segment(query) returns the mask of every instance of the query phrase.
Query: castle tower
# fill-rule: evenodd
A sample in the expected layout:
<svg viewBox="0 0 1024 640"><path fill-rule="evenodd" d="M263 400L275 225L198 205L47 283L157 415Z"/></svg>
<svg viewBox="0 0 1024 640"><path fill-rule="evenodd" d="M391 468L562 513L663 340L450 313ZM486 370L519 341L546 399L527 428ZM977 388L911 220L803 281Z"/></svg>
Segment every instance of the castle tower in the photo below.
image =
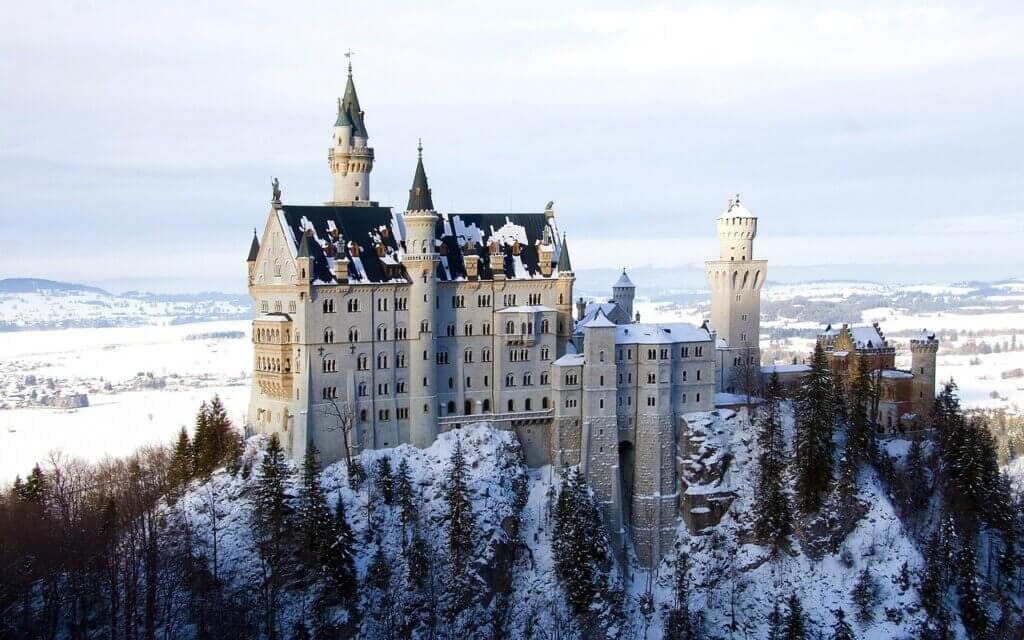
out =
<svg viewBox="0 0 1024 640"><path fill-rule="evenodd" d="M635 286L628 277L624 268L621 276L613 286L613 301L624 311L626 316L632 321L633 317L633 305L635 293Z"/></svg>
<svg viewBox="0 0 1024 640"><path fill-rule="evenodd" d="M250 287L254 284L256 264L259 252L259 242L255 227L253 233L253 237L247 258L248 284Z"/></svg>
<svg viewBox="0 0 1024 640"><path fill-rule="evenodd" d="M433 443L437 435L437 398L434 361L435 357L434 333L436 329L434 314L436 291L436 271L439 260L435 245L435 226L437 218L422 161L422 144L419 144L417 165L404 219L405 233L405 252L403 261L411 280L409 301L410 343L409 378L410 410L410 441L415 447L425 448Z"/></svg>
<svg viewBox="0 0 1024 640"><path fill-rule="evenodd" d="M766 278L767 260L753 260L753 242L757 232L757 218L742 205L738 197L730 199L726 210L718 219L717 224L720 247L720 259L705 261L706 280L711 294L711 325L718 337L726 342L724 347L717 350L717 365L716 391L737 391L742 389L743 371L748 367L755 367L759 379L760 354L759 343L760 311L760 292Z"/></svg>
<svg viewBox="0 0 1024 640"><path fill-rule="evenodd" d="M564 233L561 240L557 265L558 275L556 287L558 291L557 319L556 352L560 354L564 352L574 330L574 324L572 315L574 274L572 269L568 246Z"/></svg>
<svg viewBox="0 0 1024 640"><path fill-rule="evenodd" d="M927 424L930 420L936 393L936 359L939 342L934 334L923 333L919 337L911 340L910 344L913 379L912 384L912 399L915 413Z"/></svg>
<svg viewBox="0 0 1024 640"><path fill-rule="evenodd" d="M333 191L332 200L327 204L340 205L370 205L370 173L373 167L374 151L367 146L368 136L364 121L364 113L360 107L353 80L351 62L349 60L348 71L348 78L344 96L338 101L336 122L334 123L332 145L328 151L328 162L333 178Z"/></svg>
<svg viewBox="0 0 1024 640"><path fill-rule="evenodd" d="M621 552L624 537L622 483L619 454L619 442L616 412L617 399L615 349L616 325L600 312L584 326L584 363L582 377L582 464L585 477L593 491L610 535L612 545L616 552Z"/></svg>

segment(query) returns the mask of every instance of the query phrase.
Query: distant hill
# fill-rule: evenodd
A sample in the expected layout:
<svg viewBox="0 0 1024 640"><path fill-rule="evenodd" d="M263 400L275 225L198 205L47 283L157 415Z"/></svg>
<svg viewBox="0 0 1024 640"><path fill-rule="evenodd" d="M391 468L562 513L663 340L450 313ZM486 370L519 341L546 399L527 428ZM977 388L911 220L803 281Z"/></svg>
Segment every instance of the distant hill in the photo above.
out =
<svg viewBox="0 0 1024 640"><path fill-rule="evenodd" d="M95 293L103 295L112 295L108 292L97 287L38 278L9 278L0 280L0 292L11 293L29 293L51 291L75 291Z"/></svg>

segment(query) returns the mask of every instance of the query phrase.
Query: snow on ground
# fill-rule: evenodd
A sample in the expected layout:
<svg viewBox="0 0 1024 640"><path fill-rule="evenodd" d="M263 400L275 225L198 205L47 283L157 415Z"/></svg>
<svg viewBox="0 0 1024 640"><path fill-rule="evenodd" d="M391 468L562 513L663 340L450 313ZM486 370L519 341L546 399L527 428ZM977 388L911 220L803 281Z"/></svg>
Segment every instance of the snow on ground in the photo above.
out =
<svg viewBox="0 0 1024 640"><path fill-rule="evenodd" d="M60 450L66 455L95 460L107 455L122 456L143 445L170 441L182 425L192 425L199 403L220 394L233 421L242 425L248 402L251 353L249 320L126 328L75 329L0 333L0 405L11 398L15 388L26 376L51 377L73 389L96 385L99 378L117 385L131 379L139 372L151 372L158 377L166 376L173 383L165 389L145 389L106 393L89 393L90 406L71 410L37 407L0 410L0 485L26 473L34 463L48 457L51 451ZM243 331L243 338L185 339L192 335Z"/></svg>

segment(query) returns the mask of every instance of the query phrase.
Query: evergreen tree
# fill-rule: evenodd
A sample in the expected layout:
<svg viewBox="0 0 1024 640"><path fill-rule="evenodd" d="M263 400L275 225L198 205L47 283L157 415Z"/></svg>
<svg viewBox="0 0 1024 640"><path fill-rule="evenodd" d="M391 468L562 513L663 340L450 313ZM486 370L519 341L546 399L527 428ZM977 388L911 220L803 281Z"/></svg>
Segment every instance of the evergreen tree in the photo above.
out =
<svg viewBox="0 0 1024 640"><path fill-rule="evenodd" d="M600 573L596 565L607 554L607 537L595 504L577 467L563 476L559 494L555 505L552 547L556 572L575 611L579 614L586 612L598 594Z"/></svg>
<svg viewBox="0 0 1024 640"><path fill-rule="evenodd" d="M665 623L665 636L673 640L690 640L698 637L697 629L688 606L690 584L689 569L689 557L687 553L681 551L676 554L674 589L674 605L667 613Z"/></svg>
<svg viewBox="0 0 1024 640"><path fill-rule="evenodd" d="M767 640L784 640L785 636L785 621L778 603L777 598L773 603L773 609L768 618L768 631Z"/></svg>
<svg viewBox="0 0 1024 640"><path fill-rule="evenodd" d="M49 496L49 485L46 476L37 462L33 467L26 479L19 487L17 483L14 489L15 494L24 502L42 506L47 503Z"/></svg>
<svg viewBox="0 0 1024 640"><path fill-rule="evenodd" d="M816 345L810 370L802 380L796 399L796 418L794 444L795 487L799 507L806 512L814 512L820 508L823 494L831 478L832 452L832 384L826 358L821 345Z"/></svg>
<svg viewBox="0 0 1024 640"><path fill-rule="evenodd" d="M773 372L764 393L764 401L761 406L757 422L758 429L757 440L761 450L755 492L755 533L759 539L769 542L777 549L792 530L792 515L784 480L785 452L781 419L781 386L777 373Z"/></svg>
<svg viewBox="0 0 1024 640"><path fill-rule="evenodd" d="M929 497L929 490L924 458L921 446L918 441L912 441L908 450L903 477L903 495L905 504L912 513L922 510L927 505Z"/></svg>
<svg viewBox="0 0 1024 640"><path fill-rule="evenodd" d="M905 592L909 590L911 583L910 572L908 562L905 561L901 566L900 572L897 578L897 584L899 587L901 592Z"/></svg>
<svg viewBox="0 0 1024 640"><path fill-rule="evenodd" d="M339 496L332 521L329 534L320 549L320 560L332 591L333 599L347 603L353 603L355 594L357 582L354 561L354 535L346 519L344 503Z"/></svg>
<svg viewBox="0 0 1024 640"><path fill-rule="evenodd" d="M286 492L286 487L290 473L276 432L270 436L261 464L255 494L254 530L261 562L264 568L263 595L265 624L269 637L274 638L279 635L278 618L280 596L292 567L289 540L293 522L293 510Z"/></svg>
<svg viewBox="0 0 1024 640"><path fill-rule="evenodd" d="M976 563L973 543L967 541L962 547L958 564L959 570L959 580L958 601L963 625L971 638L988 638L991 630L991 623L989 619L985 600L977 578Z"/></svg>
<svg viewBox="0 0 1024 640"><path fill-rule="evenodd" d="M376 463L376 483L384 504L389 505L393 504L394 494L392 470L389 456L381 456Z"/></svg>
<svg viewBox="0 0 1024 640"><path fill-rule="evenodd" d="M784 632L783 636L784 640L804 640L807 636L805 615L803 611L801 602L794 591L788 599L788 610L784 624Z"/></svg>
<svg viewBox="0 0 1024 640"><path fill-rule="evenodd" d="M445 592L447 597L446 610L450 621L468 606L472 596L472 586L469 567L472 557L475 534L475 520L469 495L467 467L460 440L457 436L447 471L444 499L447 507L448 532L447 543L449 570L446 576Z"/></svg>
<svg viewBox="0 0 1024 640"><path fill-rule="evenodd" d="M192 445L185 427L181 427L172 455L172 459L169 471L169 481L172 486L181 486L187 483L193 474Z"/></svg>
<svg viewBox="0 0 1024 640"><path fill-rule="evenodd" d="M408 529L416 526L418 514L414 492L412 485L409 466L404 456L399 464L395 480L395 492L400 511L399 517L403 528L403 546L405 543Z"/></svg>
<svg viewBox="0 0 1024 640"><path fill-rule="evenodd" d="M311 443L307 448L303 461L301 486L299 496L297 518L302 537L302 551L307 564L319 563L324 552L323 546L330 543L333 523L319 479L320 469L318 461L318 450Z"/></svg>
<svg viewBox="0 0 1024 640"><path fill-rule="evenodd" d="M474 536L475 522L467 484L467 468L461 445L461 440L456 437L447 472L445 491L445 502L447 506L447 518L449 525L447 542L448 550L453 569L458 572L464 571L471 556Z"/></svg>
<svg viewBox="0 0 1024 640"><path fill-rule="evenodd" d="M847 424L847 439L845 453L848 463L852 465L854 470L867 459L873 443L873 433L870 413L872 394L871 373L866 362L862 362L859 358L853 358L853 369L851 377Z"/></svg>
<svg viewBox="0 0 1024 640"><path fill-rule="evenodd" d="M404 550L407 570L407 585L415 592L422 591L429 579L430 561L429 551L426 540L419 535L414 533L411 541Z"/></svg>
<svg viewBox="0 0 1024 640"><path fill-rule="evenodd" d="M844 610L841 608L835 612L836 620L832 630L831 640L856 640L853 631L846 619L846 615Z"/></svg>
<svg viewBox="0 0 1024 640"><path fill-rule="evenodd" d="M872 621L874 616L873 610L876 602L876 585L868 567L865 567L859 575L857 580L852 590L851 596L857 608L857 614L858 620L865 623Z"/></svg>
<svg viewBox="0 0 1024 640"><path fill-rule="evenodd" d="M193 467L196 475L207 476L215 466L213 436L209 419L209 405L203 400L197 413L193 437Z"/></svg>

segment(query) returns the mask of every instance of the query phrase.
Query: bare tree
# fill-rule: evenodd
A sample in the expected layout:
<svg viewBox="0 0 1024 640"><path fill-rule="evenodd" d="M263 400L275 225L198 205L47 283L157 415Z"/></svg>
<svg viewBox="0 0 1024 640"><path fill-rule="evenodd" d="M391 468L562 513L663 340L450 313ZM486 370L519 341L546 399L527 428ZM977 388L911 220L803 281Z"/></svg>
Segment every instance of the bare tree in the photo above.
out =
<svg viewBox="0 0 1024 640"><path fill-rule="evenodd" d="M760 395L761 383L761 365L755 349L745 349L740 357L739 364L733 367L732 386L738 393L745 396L745 403L748 410L748 417L752 404L752 398Z"/></svg>
<svg viewBox="0 0 1024 640"><path fill-rule="evenodd" d="M332 420L333 424L327 427L326 431L341 431L342 437L347 471L351 477L353 467L352 448L350 440L350 435L355 423L355 414L350 402L329 398L318 410L320 414Z"/></svg>

